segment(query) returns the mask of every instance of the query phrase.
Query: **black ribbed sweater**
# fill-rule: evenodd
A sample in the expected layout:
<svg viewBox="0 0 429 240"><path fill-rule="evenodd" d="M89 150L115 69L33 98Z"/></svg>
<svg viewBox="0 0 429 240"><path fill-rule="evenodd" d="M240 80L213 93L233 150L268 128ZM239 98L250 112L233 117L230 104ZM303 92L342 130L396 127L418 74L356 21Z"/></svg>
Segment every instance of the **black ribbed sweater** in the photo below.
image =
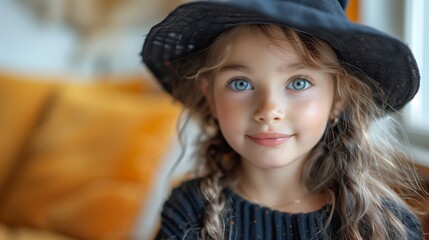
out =
<svg viewBox="0 0 429 240"><path fill-rule="evenodd" d="M331 207L328 205L319 210L313 212L293 214L280 212L266 208L250 202L235 193L229 189L225 189L225 193L227 198L227 216L225 220L227 234L229 239L308 239L324 239L323 228L323 224L328 215ZM199 188L200 182L199 178L184 183L173 191L169 199L164 205L162 213L162 225L156 239L200 239L200 231L203 224L202 220L204 213L204 202ZM401 220L408 229L410 239L423 239L421 225L414 215L404 209L400 210L396 208L389 207ZM334 216L327 231L328 236L333 239L340 239L335 233L340 227L340 220Z"/></svg>

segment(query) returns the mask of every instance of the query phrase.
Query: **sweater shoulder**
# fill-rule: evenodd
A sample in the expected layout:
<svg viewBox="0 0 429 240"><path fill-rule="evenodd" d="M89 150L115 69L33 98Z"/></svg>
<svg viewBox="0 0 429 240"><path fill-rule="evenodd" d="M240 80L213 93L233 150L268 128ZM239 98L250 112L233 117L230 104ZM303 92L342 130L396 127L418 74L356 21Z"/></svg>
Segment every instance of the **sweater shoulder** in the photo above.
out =
<svg viewBox="0 0 429 240"><path fill-rule="evenodd" d="M177 187L173 189L168 199L164 204L161 215L161 228L156 239L198 239L199 233L202 226L202 220L204 212L204 204L200 189L200 179L193 179L182 183Z"/></svg>
<svg viewBox="0 0 429 240"><path fill-rule="evenodd" d="M204 211L204 203L201 192L200 187L201 179L192 179L182 183L178 186L173 189L169 198L164 205L164 210L173 210L185 215L182 216L183 219L188 221L198 219Z"/></svg>
<svg viewBox="0 0 429 240"><path fill-rule="evenodd" d="M411 211L411 209L406 206L403 206L399 204L395 203L391 201L385 201L384 204L397 218L397 219L401 221L405 228L408 234L408 238L414 240L422 240L424 239L421 222L420 221L418 217Z"/></svg>

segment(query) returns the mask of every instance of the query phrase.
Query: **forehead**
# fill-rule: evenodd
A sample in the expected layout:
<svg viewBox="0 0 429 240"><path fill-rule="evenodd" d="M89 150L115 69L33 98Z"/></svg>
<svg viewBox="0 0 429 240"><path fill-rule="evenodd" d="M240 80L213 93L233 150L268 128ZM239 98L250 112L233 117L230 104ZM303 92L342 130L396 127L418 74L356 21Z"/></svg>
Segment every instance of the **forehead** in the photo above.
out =
<svg viewBox="0 0 429 240"><path fill-rule="evenodd" d="M281 28L276 26L260 28L256 26L242 26L233 33L231 41L231 47L229 50L229 56L227 62L232 62L245 60L253 60L268 54L274 55L280 59L284 58L284 56L287 56L287 61L302 64L304 64L304 60L296 50L296 46L293 42L294 40L290 36L286 36L285 32Z"/></svg>

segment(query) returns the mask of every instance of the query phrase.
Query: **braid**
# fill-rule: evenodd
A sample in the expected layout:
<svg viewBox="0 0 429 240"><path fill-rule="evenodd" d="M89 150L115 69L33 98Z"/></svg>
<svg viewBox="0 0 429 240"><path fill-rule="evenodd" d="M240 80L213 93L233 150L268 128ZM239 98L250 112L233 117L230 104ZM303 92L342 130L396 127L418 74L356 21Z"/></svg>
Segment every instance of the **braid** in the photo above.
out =
<svg viewBox="0 0 429 240"><path fill-rule="evenodd" d="M202 233L204 239L204 235L209 236L205 239L223 239L225 235L224 229L225 231L224 222L222 216L222 212L225 206L225 201L224 197L221 197L222 188L219 176L213 175L215 176L207 177L201 182L201 190L204 198L207 202L207 206L205 209L204 223L204 227Z"/></svg>
<svg viewBox="0 0 429 240"><path fill-rule="evenodd" d="M226 235L225 228L226 211L225 207L226 203L226 199L223 190L230 183L239 162L238 154L234 152L226 142L219 130L216 135L205 142L205 147L202 148L206 156L206 161L203 163L205 172L200 186L202 194L206 202L204 221L204 225L202 233L203 237L207 236L206 239L224 239Z"/></svg>

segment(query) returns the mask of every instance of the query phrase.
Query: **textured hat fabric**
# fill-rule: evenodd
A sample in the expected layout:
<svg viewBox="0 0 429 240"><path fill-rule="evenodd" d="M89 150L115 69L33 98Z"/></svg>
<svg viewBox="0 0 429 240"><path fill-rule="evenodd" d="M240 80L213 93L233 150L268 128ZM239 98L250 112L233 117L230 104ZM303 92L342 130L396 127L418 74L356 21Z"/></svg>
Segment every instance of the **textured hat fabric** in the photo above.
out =
<svg viewBox="0 0 429 240"><path fill-rule="evenodd" d="M371 27L353 23L348 20L343 11L347 1L329 0L233 0L229 1L201 1L188 3L180 6L172 12L162 21L151 29L146 37L141 55L144 62L168 92L172 91L173 86L182 80L174 74L185 58L209 47L220 33L239 25L246 24L274 24L284 26L319 38L327 42L334 50L343 66L352 71L359 76L369 76L384 92L387 96L387 105L375 91L376 100L388 110L398 110L411 100L418 91L420 78L418 67L411 51L407 46L399 40Z"/></svg>

